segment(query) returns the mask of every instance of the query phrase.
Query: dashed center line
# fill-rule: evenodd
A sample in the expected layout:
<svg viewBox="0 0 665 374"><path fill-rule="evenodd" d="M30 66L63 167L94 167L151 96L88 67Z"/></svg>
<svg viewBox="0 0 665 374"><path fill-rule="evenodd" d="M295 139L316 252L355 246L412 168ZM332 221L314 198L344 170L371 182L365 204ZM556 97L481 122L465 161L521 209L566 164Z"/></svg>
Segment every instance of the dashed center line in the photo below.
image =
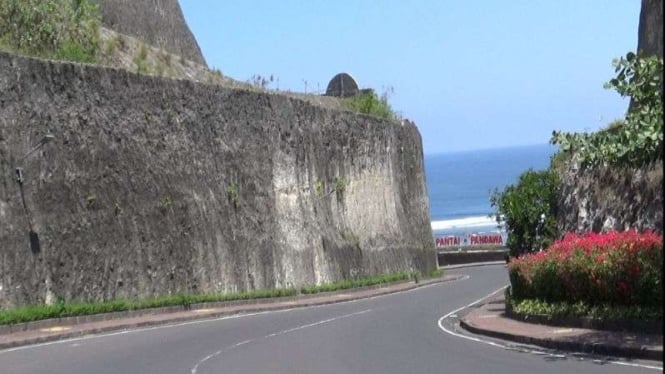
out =
<svg viewBox="0 0 665 374"><path fill-rule="evenodd" d="M200 366L207 361L221 354L229 351L233 349L256 341L268 339L293 332L320 325L363 314L370 312L372 309L367 309L361 311L343 315L311 323L280 331L257 338L243 341L221 349L199 360L191 370L191 374L196 374Z"/></svg>

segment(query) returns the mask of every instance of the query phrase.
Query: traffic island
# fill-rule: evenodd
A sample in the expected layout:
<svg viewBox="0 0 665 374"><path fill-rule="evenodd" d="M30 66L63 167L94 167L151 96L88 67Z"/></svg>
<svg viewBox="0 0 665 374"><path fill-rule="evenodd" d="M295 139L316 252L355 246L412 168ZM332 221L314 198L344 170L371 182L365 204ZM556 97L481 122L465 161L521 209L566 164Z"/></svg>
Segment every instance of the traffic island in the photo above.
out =
<svg viewBox="0 0 665 374"><path fill-rule="evenodd" d="M509 318L505 312L505 299L503 295L497 295L471 311L460 319L460 326L471 333L478 334L525 344L531 344L551 349L621 357L637 359L663 360L663 333L653 334L619 331L608 331L595 329L554 326L528 322Z"/></svg>

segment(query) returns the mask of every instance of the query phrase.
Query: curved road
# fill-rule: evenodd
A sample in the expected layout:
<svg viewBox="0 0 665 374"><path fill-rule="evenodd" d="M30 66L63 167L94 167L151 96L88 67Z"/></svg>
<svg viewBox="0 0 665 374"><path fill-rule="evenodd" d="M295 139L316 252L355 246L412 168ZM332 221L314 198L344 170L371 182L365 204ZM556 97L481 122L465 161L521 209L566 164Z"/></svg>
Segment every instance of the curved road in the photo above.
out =
<svg viewBox="0 0 665 374"><path fill-rule="evenodd" d="M0 351L0 373L181 373L185 374L230 373L381 373L490 373L494 374L539 373L654 373L649 367L628 365L660 366L660 363L623 361L613 363L582 356L527 352L500 348L446 333L438 325L439 319L448 313L485 296L508 282L504 265L457 269L447 273L468 274L468 279L432 285L406 292L339 304L238 316L115 333Z"/></svg>

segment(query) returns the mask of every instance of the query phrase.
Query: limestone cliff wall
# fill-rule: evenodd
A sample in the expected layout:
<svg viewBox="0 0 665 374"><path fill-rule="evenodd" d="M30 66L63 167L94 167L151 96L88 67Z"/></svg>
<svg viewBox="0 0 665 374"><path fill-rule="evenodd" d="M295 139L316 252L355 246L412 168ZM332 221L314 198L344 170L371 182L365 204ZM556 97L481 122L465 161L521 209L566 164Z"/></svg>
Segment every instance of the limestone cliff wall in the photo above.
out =
<svg viewBox="0 0 665 374"><path fill-rule="evenodd" d="M655 55L663 58L663 0L642 0L638 32L638 50L642 50L648 55Z"/></svg>
<svg viewBox="0 0 665 374"><path fill-rule="evenodd" d="M92 0L99 3L103 25L117 32L135 37L149 44L166 50L170 52L184 57L199 64L206 65L205 61L199 46L187 24L179 4L177 0Z"/></svg>
<svg viewBox="0 0 665 374"><path fill-rule="evenodd" d="M559 196L559 206L558 225L561 232L575 231L580 232L588 231L625 230L630 228L645 229L652 229L662 233L663 229L663 165L661 161L638 169L613 167L602 167L581 171L569 170L562 175L562 185Z"/></svg>
<svg viewBox="0 0 665 374"><path fill-rule="evenodd" d="M29 59L0 52L0 307L43 302L48 294L71 300L104 300L122 297L139 297L177 292L214 292L320 283L358 276L413 269L427 272L435 266L420 134L411 122L397 123L316 106L283 96L138 75L121 70ZM13 168L23 166L25 174L24 188L27 211L23 209ZM49 130L56 138L21 162L22 156ZM40 238L41 252L32 254L28 234L31 225Z"/></svg>

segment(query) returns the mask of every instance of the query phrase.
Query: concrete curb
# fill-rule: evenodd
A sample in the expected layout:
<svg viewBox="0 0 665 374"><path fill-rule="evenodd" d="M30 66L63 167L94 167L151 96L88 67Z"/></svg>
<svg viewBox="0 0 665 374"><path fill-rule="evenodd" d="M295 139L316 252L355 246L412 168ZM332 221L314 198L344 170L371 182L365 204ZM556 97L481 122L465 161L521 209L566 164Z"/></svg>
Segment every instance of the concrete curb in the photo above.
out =
<svg viewBox="0 0 665 374"><path fill-rule="evenodd" d="M566 351L572 351L593 354L624 357L627 358L640 358L652 360L663 360L663 351L646 348L637 349L639 348L622 347L598 343L565 341L543 338L537 338L480 328L470 325L462 317L459 321L461 327L472 333L488 336L505 340L510 340L520 343L536 345L547 348Z"/></svg>
<svg viewBox="0 0 665 374"><path fill-rule="evenodd" d="M378 288L369 288L336 291L329 293L320 293L315 296L331 296L327 299L319 301L309 302L305 299L296 300L292 297L287 300L281 298L263 299L263 303L256 303L239 310L214 312L203 315L194 314L186 316L167 319L153 320L148 319L140 322L119 323L115 325L98 328L92 328L71 332L64 332L19 340L4 342L0 342L0 350L14 348L27 345L40 344L84 336L138 328L174 324L190 321L199 320L214 319L226 316L261 312L265 312L332 304L364 299L411 290L434 284L456 281L464 277L463 275L445 276L437 279L421 281L402 288L394 287L406 283L401 282ZM349 297L342 299L334 299L332 296L343 293L350 293ZM271 305L287 301L296 301L296 304L286 305ZM51 319L53 327L63 323ZM378 292L364 293L361 293L369 290L375 290ZM145 314L144 316L157 315L157 314ZM201 303L197 306L206 306Z"/></svg>

